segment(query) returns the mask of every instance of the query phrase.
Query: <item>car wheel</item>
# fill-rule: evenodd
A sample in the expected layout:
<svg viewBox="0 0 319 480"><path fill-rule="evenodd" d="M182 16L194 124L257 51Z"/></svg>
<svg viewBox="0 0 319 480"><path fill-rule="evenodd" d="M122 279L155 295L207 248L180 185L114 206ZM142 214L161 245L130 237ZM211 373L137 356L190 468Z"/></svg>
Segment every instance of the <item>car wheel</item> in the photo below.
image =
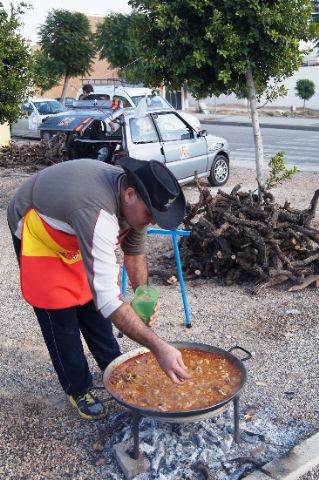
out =
<svg viewBox="0 0 319 480"><path fill-rule="evenodd" d="M48 131L45 131L41 132L41 139L47 142L51 139L52 136L50 132Z"/></svg>
<svg viewBox="0 0 319 480"><path fill-rule="evenodd" d="M229 175L229 163L227 158L222 155L217 155L214 160L213 162L208 180L211 186L219 186L223 185L227 182Z"/></svg>

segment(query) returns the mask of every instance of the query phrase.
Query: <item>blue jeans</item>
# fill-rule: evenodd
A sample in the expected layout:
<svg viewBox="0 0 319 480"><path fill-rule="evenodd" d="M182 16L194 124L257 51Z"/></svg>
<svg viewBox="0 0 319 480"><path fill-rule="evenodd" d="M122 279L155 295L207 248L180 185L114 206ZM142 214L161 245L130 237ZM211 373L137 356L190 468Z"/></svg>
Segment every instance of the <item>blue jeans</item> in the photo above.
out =
<svg viewBox="0 0 319 480"><path fill-rule="evenodd" d="M96 308L92 300L84 305L61 309L47 309L34 308L51 360L64 392L69 395L75 395L85 393L92 385L92 376L84 352L80 334L82 333L88 347L99 367L103 371L111 361L121 355L118 343L114 336L111 320L104 318ZM13 242L18 259L20 255L21 243L19 239L12 234Z"/></svg>

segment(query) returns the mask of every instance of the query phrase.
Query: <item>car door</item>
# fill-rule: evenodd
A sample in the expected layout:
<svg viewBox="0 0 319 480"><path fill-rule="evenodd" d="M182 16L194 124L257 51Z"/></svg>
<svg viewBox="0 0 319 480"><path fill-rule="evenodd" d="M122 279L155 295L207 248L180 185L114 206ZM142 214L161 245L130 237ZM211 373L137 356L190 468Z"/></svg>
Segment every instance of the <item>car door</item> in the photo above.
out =
<svg viewBox="0 0 319 480"><path fill-rule="evenodd" d="M165 159L161 143L157 132L151 117L148 115L140 118L134 117L128 119L126 128L127 128L126 136L127 148L130 156L143 160L147 160L154 159L164 163Z"/></svg>
<svg viewBox="0 0 319 480"><path fill-rule="evenodd" d="M29 126L29 119L32 114L34 114L34 108L31 102L26 102L21 106L21 110L22 114L15 123L12 124L12 135L23 136L33 136L34 132L30 131Z"/></svg>
<svg viewBox="0 0 319 480"><path fill-rule="evenodd" d="M198 137L192 128L174 112L169 112L153 113L152 116L160 137L167 167L172 171L178 180L182 180L194 176L195 171L199 174L203 173L207 171L207 143L205 137Z"/></svg>

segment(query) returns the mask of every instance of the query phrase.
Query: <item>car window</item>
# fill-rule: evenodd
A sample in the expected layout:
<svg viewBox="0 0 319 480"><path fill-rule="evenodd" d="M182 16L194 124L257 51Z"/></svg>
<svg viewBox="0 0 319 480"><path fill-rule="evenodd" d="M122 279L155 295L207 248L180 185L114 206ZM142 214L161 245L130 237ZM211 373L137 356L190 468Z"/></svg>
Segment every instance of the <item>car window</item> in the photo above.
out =
<svg viewBox="0 0 319 480"><path fill-rule="evenodd" d="M193 132L178 116L172 113L159 114L161 115L154 114L153 117L157 127L159 131L163 141L179 140L183 140L193 138Z"/></svg>
<svg viewBox="0 0 319 480"><path fill-rule="evenodd" d="M41 101L33 102L39 113L39 114L43 115L50 114L54 114L62 112L66 109L65 108L60 102L53 100L55 101Z"/></svg>
<svg viewBox="0 0 319 480"><path fill-rule="evenodd" d="M44 114L50 114L51 112L51 110L49 106L46 102L36 102L35 105L38 111L41 115Z"/></svg>
<svg viewBox="0 0 319 480"><path fill-rule="evenodd" d="M164 98L159 95L154 95L152 96L148 96L147 99L147 104L148 106L153 108L155 107L166 108L168 105Z"/></svg>
<svg viewBox="0 0 319 480"><path fill-rule="evenodd" d="M33 108L31 104L29 103L25 103L21 106L21 111L25 114L26 112L29 116L33 111Z"/></svg>
<svg viewBox="0 0 319 480"><path fill-rule="evenodd" d="M148 95L146 98L147 106L152 108L156 107L165 108L169 105L164 98L159 95ZM138 106L139 102L146 96L142 95L144 96L132 96L131 98L135 105L136 106Z"/></svg>
<svg viewBox="0 0 319 480"><path fill-rule="evenodd" d="M132 106L129 101L125 97L117 95L114 95L113 98L113 100L118 100L122 101L123 105L123 108L127 108L132 107Z"/></svg>
<svg viewBox="0 0 319 480"><path fill-rule="evenodd" d="M106 101L111 101L110 96L109 94L98 93L96 94L98 97L98 99Z"/></svg>
<svg viewBox="0 0 319 480"><path fill-rule="evenodd" d="M157 133L151 118L147 116L142 118L134 118L130 119L129 123L131 134L131 136L133 143L153 143L159 141Z"/></svg>
<svg viewBox="0 0 319 480"><path fill-rule="evenodd" d="M75 101L75 98L73 97L65 97L64 104L66 107L71 106L72 106L74 101ZM61 102L62 104L61 99L60 97L56 98L56 100L60 102L60 104Z"/></svg>

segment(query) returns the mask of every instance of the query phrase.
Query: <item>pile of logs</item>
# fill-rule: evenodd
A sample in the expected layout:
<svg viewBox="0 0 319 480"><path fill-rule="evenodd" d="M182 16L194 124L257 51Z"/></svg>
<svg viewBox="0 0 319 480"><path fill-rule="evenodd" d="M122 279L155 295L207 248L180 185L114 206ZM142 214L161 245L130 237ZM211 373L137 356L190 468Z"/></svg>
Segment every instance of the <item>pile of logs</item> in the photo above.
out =
<svg viewBox="0 0 319 480"><path fill-rule="evenodd" d="M253 279L256 285L271 286L290 280L294 286L289 290L299 290L311 284L319 286L319 230L311 225L316 212L319 195L319 189L315 192L308 209L302 210L293 209L287 201L282 207L276 203L272 194L261 187L262 196L258 196L252 192L242 192L239 185L235 186L229 195L221 190L213 197L208 189L204 188L197 182L200 193L199 201L193 205L188 205L184 221L185 229L191 230L191 235L183 238L180 245L182 261L186 274L207 277L217 276L222 277L227 285Z"/></svg>
<svg viewBox="0 0 319 480"><path fill-rule="evenodd" d="M62 157L62 150L65 140L65 134L59 133L51 138L48 142L43 140L35 143L20 143L12 142L9 146L0 148L0 167L11 168L15 168L17 167L26 169L28 171L36 170L43 167L44 165L48 166L61 161Z"/></svg>

